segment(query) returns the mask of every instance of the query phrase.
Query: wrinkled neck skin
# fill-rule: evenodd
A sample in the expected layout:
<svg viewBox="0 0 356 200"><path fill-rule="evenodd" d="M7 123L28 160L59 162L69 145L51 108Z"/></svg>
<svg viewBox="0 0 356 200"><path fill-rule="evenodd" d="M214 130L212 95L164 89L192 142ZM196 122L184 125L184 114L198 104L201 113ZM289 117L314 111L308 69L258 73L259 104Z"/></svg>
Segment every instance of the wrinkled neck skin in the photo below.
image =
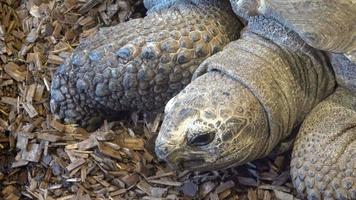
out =
<svg viewBox="0 0 356 200"><path fill-rule="evenodd" d="M231 165L240 165L261 156L265 154L266 150L266 144L268 140L268 124L266 114L262 106L251 92L247 88L240 84L230 77L219 72L212 72L203 75L195 80L176 96L170 100L165 109L166 115L156 142L156 154L162 159L166 160L174 167L182 169L204 170L228 167Z"/></svg>
<svg viewBox="0 0 356 200"><path fill-rule="evenodd" d="M144 5L147 10L148 10L148 14L160 11L171 7L175 5L196 5L194 6L207 5L212 6L225 7L229 6L230 8L229 1L227 0L144 0Z"/></svg>

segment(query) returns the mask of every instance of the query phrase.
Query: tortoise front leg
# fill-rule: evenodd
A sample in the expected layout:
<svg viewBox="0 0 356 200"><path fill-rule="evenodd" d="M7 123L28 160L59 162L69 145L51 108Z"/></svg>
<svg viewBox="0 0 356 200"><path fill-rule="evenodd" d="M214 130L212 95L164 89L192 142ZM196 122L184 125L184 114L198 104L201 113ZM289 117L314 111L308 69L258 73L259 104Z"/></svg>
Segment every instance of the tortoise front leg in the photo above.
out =
<svg viewBox="0 0 356 200"><path fill-rule="evenodd" d="M62 66L58 70L53 78L51 97L51 105L52 111L67 122L80 124L82 126L97 126L110 112L127 111L148 111L163 108L166 102L190 82L193 73L200 63L209 56L221 50L229 42L238 38L241 25L231 9L228 1L203 1L199 5L187 0L178 0L173 3L156 10L150 11L144 19L137 19L98 31L96 35L81 42L74 52L71 58Z"/></svg>
<svg viewBox="0 0 356 200"><path fill-rule="evenodd" d="M299 193L306 195L308 199L356 199L356 127L356 96L345 89L339 88L334 94L314 108L303 123L294 146L291 164L291 172L293 183Z"/></svg>

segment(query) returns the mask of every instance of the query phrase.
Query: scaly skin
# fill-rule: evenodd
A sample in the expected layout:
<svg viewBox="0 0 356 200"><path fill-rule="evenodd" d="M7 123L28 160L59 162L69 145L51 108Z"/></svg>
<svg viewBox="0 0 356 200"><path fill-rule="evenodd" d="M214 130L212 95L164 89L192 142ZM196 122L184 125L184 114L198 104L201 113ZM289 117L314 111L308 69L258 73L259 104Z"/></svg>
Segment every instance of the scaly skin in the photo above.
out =
<svg viewBox="0 0 356 200"><path fill-rule="evenodd" d="M51 93L51 110L66 122L79 124L92 130L109 114L119 111L143 110L148 111L163 108L166 102L188 84L194 71L203 60L222 49L224 45L238 37L241 26L230 7L228 1L205 1L205 3L195 4L186 0L177 2L167 8L156 11L152 11L143 19L137 19L111 27L102 29L95 35L81 42L67 62L59 68L53 78Z"/></svg>
<svg viewBox="0 0 356 200"><path fill-rule="evenodd" d="M269 21L263 18L259 18L260 22L268 30L275 29L265 36L271 38L277 36L286 39L278 45L270 40L250 32L245 32L242 38L227 45L223 51L207 59L197 70L194 77L201 76L194 80L180 93L168 102L165 111L165 117L156 141L156 154L161 158L166 160L174 166L197 170L215 169L238 165L266 156L281 142L289 136L294 128L301 123L310 110L333 91L335 82L331 69L326 60L326 55L309 47L299 39L297 35L287 29L280 28L273 20Z"/></svg>
<svg viewBox="0 0 356 200"><path fill-rule="evenodd" d="M302 125L294 145L291 164L291 172L293 183L299 193L303 194L309 199L356 199L356 109L356 96L345 89L339 88L335 93L315 107L305 120Z"/></svg>

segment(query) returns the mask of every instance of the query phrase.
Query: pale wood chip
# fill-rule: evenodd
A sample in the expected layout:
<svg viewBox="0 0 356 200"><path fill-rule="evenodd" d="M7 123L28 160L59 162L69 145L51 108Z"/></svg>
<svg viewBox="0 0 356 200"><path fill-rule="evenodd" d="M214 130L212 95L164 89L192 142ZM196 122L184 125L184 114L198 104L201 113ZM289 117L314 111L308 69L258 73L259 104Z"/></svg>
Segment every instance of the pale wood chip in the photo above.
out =
<svg viewBox="0 0 356 200"><path fill-rule="evenodd" d="M28 53L27 56L27 61L30 62L34 63L37 70L41 70L42 68L42 64L41 57L40 53L36 52L34 53Z"/></svg>
<svg viewBox="0 0 356 200"><path fill-rule="evenodd" d="M97 176L93 176L94 179L98 182L105 187L110 187L111 185L111 184L101 178L100 178Z"/></svg>
<svg viewBox="0 0 356 200"><path fill-rule="evenodd" d="M33 99L36 101L41 101L44 93L44 90L45 86L41 84L37 84L36 87L35 93Z"/></svg>
<svg viewBox="0 0 356 200"><path fill-rule="evenodd" d="M120 195L121 195L127 192L127 189L120 189L118 190L110 193L109 192L110 196L114 197Z"/></svg>
<svg viewBox="0 0 356 200"><path fill-rule="evenodd" d="M55 199L57 200L70 200L75 198L75 195L66 195L68 196L64 196L60 198ZM68 180L67 179L67 181L68 181Z"/></svg>
<svg viewBox="0 0 356 200"><path fill-rule="evenodd" d="M99 141L107 141L112 140L116 137L115 136L114 132L110 130L111 131L99 131L95 133L95 138Z"/></svg>
<svg viewBox="0 0 356 200"><path fill-rule="evenodd" d="M30 143L32 144L28 144L27 148L21 150L21 159L33 162L39 162L39 161L41 157L42 152L42 148L40 144L34 143Z"/></svg>
<svg viewBox="0 0 356 200"><path fill-rule="evenodd" d="M0 87L4 87L7 86L15 84L13 83L15 82L11 79L9 80L3 81L0 85Z"/></svg>
<svg viewBox="0 0 356 200"><path fill-rule="evenodd" d="M25 57L30 50L32 49L35 44L31 43L33 44L27 44L29 45L23 44L19 53L19 54L21 57Z"/></svg>
<svg viewBox="0 0 356 200"><path fill-rule="evenodd" d="M99 151L105 155L106 155L119 160L122 160L122 156L121 158L120 153L119 151L115 150L109 146L102 143L99 143L98 148L99 146Z"/></svg>
<svg viewBox="0 0 356 200"><path fill-rule="evenodd" d="M80 127L76 127L75 125L69 124L67 125L65 125L64 128L64 132L68 133L69 134L75 134L84 135L88 135L88 132L84 129Z"/></svg>
<svg viewBox="0 0 356 200"><path fill-rule="evenodd" d="M160 179L158 178L169 177L177 175L176 174L176 172L172 172L174 171L171 172L163 173L153 176L147 177L147 180Z"/></svg>
<svg viewBox="0 0 356 200"><path fill-rule="evenodd" d="M93 137L92 137L90 138L89 138L78 143L67 145L66 146L67 149L72 149L87 150L92 148L98 145L98 144L97 140Z"/></svg>
<svg viewBox="0 0 356 200"><path fill-rule="evenodd" d="M0 192L5 196L11 195L10 194L15 192L17 190L14 186L10 185L7 186Z"/></svg>
<svg viewBox="0 0 356 200"><path fill-rule="evenodd" d="M42 133L38 133L37 136L38 139L45 140L51 142L57 142L61 140L62 138L62 136L56 135L52 134L54 133L40 132Z"/></svg>
<svg viewBox="0 0 356 200"><path fill-rule="evenodd" d="M81 177L80 175L82 182L85 182L88 174L87 172L88 170L88 166L87 165L83 165L81 168Z"/></svg>
<svg viewBox="0 0 356 200"><path fill-rule="evenodd" d="M55 119L54 119L50 122L50 126L56 130L62 132L64 131L65 127L65 126L66 125L62 124Z"/></svg>
<svg viewBox="0 0 356 200"><path fill-rule="evenodd" d="M18 104L18 100L17 98L7 97L1 97L1 102L7 104L11 105L16 107Z"/></svg>
<svg viewBox="0 0 356 200"><path fill-rule="evenodd" d="M218 197L219 195L219 200L224 200L225 199L232 193L231 190L225 190L225 191L219 194Z"/></svg>
<svg viewBox="0 0 356 200"><path fill-rule="evenodd" d="M73 149L69 149L65 148L64 151L72 163L73 162L74 162L78 160L77 156L75 154L72 150Z"/></svg>
<svg viewBox="0 0 356 200"><path fill-rule="evenodd" d="M248 200L257 200L257 195L256 190L250 189L248 189L248 196L247 194Z"/></svg>
<svg viewBox="0 0 356 200"><path fill-rule="evenodd" d="M151 127L150 132L153 133L157 132L158 129L161 121L162 114L160 113L161 114L157 114L157 116L156 116L154 121Z"/></svg>
<svg viewBox="0 0 356 200"><path fill-rule="evenodd" d="M36 84L32 84L27 87L26 98L25 98L28 103L32 103L32 101L34 97L37 85Z"/></svg>
<svg viewBox="0 0 356 200"><path fill-rule="evenodd" d="M63 63L64 62L63 58L62 58L59 56L53 54L49 54L48 57L48 58L47 62L50 63L59 65Z"/></svg>
<svg viewBox="0 0 356 200"><path fill-rule="evenodd" d="M82 26L86 26L88 27L96 25L96 21L93 17L89 16L85 17L84 17L78 20L78 24Z"/></svg>
<svg viewBox="0 0 356 200"><path fill-rule="evenodd" d="M27 73L25 70L25 68L16 64L12 62L10 62L4 66L4 68L5 72L9 75L14 79L19 82L24 81L26 79Z"/></svg>
<svg viewBox="0 0 356 200"><path fill-rule="evenodd" d="M40 10L38 6L34 5L33 5L30 10L30 13L33 17L40 18L41 16Z"/></svg>
<svg viewBox="0 0 356 200"><path fill-rule="evenodd" d="M151 190L152 192L152 186L147 183L146 181L142 180L135 186L144 192L148 195L151 195L152 194Z"/></svg>
<svg viewBox="0 0 356 200"><path fill-rule="evenodd" d="M93 35L98 31L98 27L94 27L83 31L80 35L81 38L86 38Z"/></svg>
<svg viewBox="0 0 356 200"><path fill-rule="evenodd" d="M83 14L89 11L90 9L103 2L103 0L89 0L79 9L79 13L82 14Z"/></svg>
<svg viewBox="0 0 356 200"><path fill-rule="evenodd" d="M17 138L16 144L16 148L21 149L26 149L29 141L29 138L26 136L22 135L18 135Z"/></svg>
<svg viewBox="0 0 356 200"><path fill-rule="evenodd" d="M28 43L32 43L36 41L39 36L38 33L37 29L33 28L28 34L26 38L26 40Z"/></svg>
<svg viewBox="0 0 356 200"><path fill-rule="evenodd" d="M269 191L264 191L264 193L263 200L271 200L272 198L272 197Z"/></svg>
<svg viewBox="0 0 356 200"><path fill-rule="evenodd" d="M51 85L47 78L45 77L43 77L43 81L46 87L47 91L50 91L51 86L49 85Z"/></svg>
<svg viewBox="0 0 356 200"><path fill-rule="evenodd" d="M144 141L142 139L138 138L125 137L121 137L117 140L117 144L122 147L125 148L135 150L144 150Z"/></svg>
<svg viewBox="0 0 356 200"><path fill-rule="evenodd" d="M159 180L148 180L149 183L153 183L163 185L170 186L179 187L183 185L183 183L175 181Z"/></svg>
<svg viewBox="0 0 356 200"><path fill-rule="evenodd" d="M167 193L168 192L168 188L152 187L151 190L151 194L153 197L160 198L164 197Z"/></svg>
<svg viewBox="0 0 356 200"><path fill-rule="evenodd" d="M210 193L209 198L211 200L219 200L219 197L217 193L213 192L214 193Z"/></svg>
<svg viewBox="0 0 356 200"><path fill-rule="evenodd" d="M70 172L75 169L81 166L86 163L86 160L84 159L78 159L76 160L67 166L66 169Z"/></svg>
<svg viewBox="0 0 356 200"><path fill-rule="evenodd" d="M61 37L61 33L63 26L57 21L56 21L52 24L54 25L54 29L52 35L57 38L60 38Z"/></svg>
<svg viewBox="0 0 356 200"><path fill-rule="evenodd" d="M26 102L24 104L23 102L23 107L30 117L33 118L38 115L38 113L34 106L30 103Z"/></svg>
<svg viewBox="0 0 356 200"><path fill-rule="evenodd" d="M19 160L14 162L13 162L11 166L13 168L15 168L24 166L28 165L29 161L27 160Z"/></svg>

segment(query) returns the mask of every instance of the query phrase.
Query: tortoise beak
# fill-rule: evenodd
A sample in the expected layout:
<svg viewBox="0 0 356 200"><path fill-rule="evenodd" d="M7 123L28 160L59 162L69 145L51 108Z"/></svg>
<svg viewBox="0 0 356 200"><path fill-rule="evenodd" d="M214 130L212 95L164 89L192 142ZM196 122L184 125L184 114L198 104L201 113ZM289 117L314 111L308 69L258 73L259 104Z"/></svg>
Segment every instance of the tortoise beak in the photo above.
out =
<svg viewBox="0 0 356 200"><path fill-rule="evenodd" d="M215 159L216 160L215 156L211 155L205 151L204 151L193 149L189 147L180 147L172 146L165 144L160 145L156 146L156 153L159 158L166 161L172 168L182 170L197 170L209 166L209 163L214 163Z"/></svg>

